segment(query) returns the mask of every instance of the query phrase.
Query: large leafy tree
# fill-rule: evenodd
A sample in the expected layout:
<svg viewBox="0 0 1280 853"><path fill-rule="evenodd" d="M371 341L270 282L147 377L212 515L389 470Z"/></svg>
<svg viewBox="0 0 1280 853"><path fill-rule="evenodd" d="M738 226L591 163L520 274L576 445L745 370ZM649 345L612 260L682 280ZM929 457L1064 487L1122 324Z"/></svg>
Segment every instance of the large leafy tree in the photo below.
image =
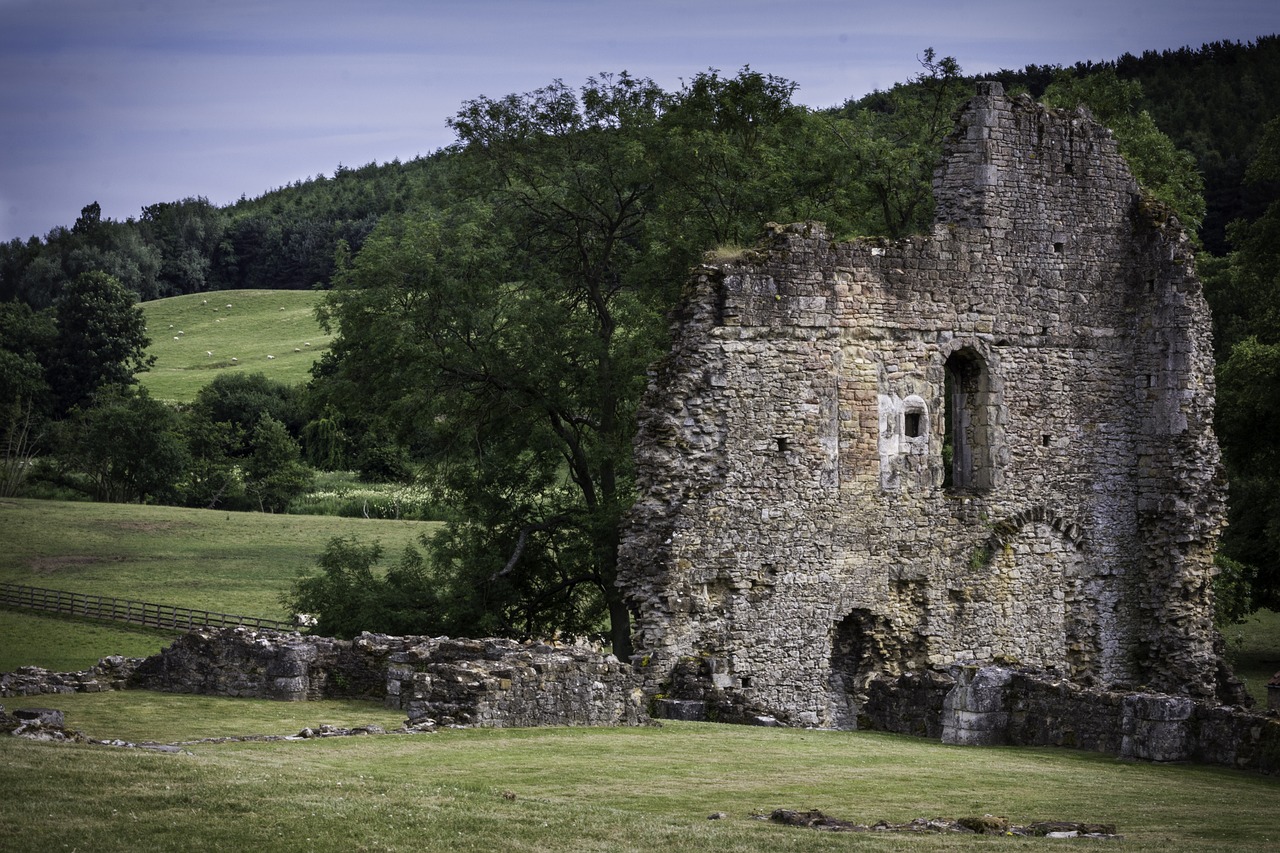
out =
<svg viewBox="0 0 1280 853"><path fill-rule="evenodd" d="M420 447L435 454L441 481L464 518L434 543L438 564L467 578L458 585L471 588L476 630L515 633L591 629L607 611L615 651L626 656L630 647L629 616L614 583L619 520L630 500L631 412L660 337L660 316L674 282L640 276L655 183L650 151L664 95L653 83L624 75L593 79L578 92L559 82L529 94L468 102L452 122L468 172L460 177L465 194L481 200L438 215L405 217L379 227L349 268L339 273L327 310L340 324L342 337L335 348L343 380L358 388L371 373L382 377L378 394Z"/></svg>
<svg viewBox="0 0 1280 853"><path fill-rule="evenodd" d="M81 410L77 408L62 426L64 435L59 454L61 463L66 470L83 475L94 498L101 501L126 502L169 499L186 468L189 457L178 414L170 407L149 397L145 388L134 389L115 386L98 393L94 406Z"/></svg>
<svg viewBox="0 0 1280 853"><path fill-rule="evenodd" d="M290 501L307 490L312 483L313 471L301 462L301 448L283 424L267 414L254 426L250 439L253 452L244 460L243 473L245 493L255 501L262 512L284 512Z"/></svg>
<svg viewBox="0 0 1280 853"><path fill-rule="evenodd" d="M352 261L342 264L322 314L341 331L330 358L318 372L317 400L400 428L400 439L431 467L460 519L432 542L433 576L450 586L449 607L473 633L538 633L593 630L606 620L615 653L630 654L630 619L615 582L621 517L633 499L631 453L635 411L647 369L665 347L665 312L697 256L716 245L748 242L770 218L847 220L848 196L825 172L834 163L850 163L828 121L791 104L792 83L744 69L731 79L709 70L672 95L627 74L593 78L577 91L560 82L529 93L467 102L451 122L459 138L449 169L454 194L438 196L434 210L385 219Z"/></svg>
<svg viewBox="0 0 1280 853"><path fill-rule="evenodd" d="M30 464L41 446L47 424L50 390L46 375L46 365L56 337L52 311L36 312L21 302L0 302L0 497L13 496L22 484L30 469Z"/></svg>
<svg viewBox="0 0 1280 853"><path fill-rule="evenodd" d="M1234 249L1225 262L1206 265L1206 292L1213 308L1218 355L1216 428L1224 446L1224 457L1230 479L1229 525L1221 547L1226 556L1245 564L1254 576L1252 606L1280 607L1280 355L1280 193L1280 119L1272 119L1261 136L1257 155L1245 176L1253 185L1267 190L1273 199L1263 215L1253 221L1237 221L1227 230Z"/></svg>
<svg viewBox="0 0 1280 853"><path fill-rule="evenodd" d="M150 340L146 332L144 315L135 302L135 296L112 276L101 272L89 272L81 274L68 283L55 303L56 340L47 377L53 388L59 411L64 412L87 403L100 387L133 385L135 374L150 367L155 358L145 353Z"/></svg>
<svg viewBox="0 0 1280 853"><path fill-rule="evenodd" d="M943 139L954 127L954 112L972 92L972 82L963 77L959 65L953 57L938 58L933 48L926 49L921 59L922 71L911 80L845 105L832 120L832 127L857 170L858 201L865 210L863 230L893 238L926 230L933 217L932 175L941 156Z"/></svg>

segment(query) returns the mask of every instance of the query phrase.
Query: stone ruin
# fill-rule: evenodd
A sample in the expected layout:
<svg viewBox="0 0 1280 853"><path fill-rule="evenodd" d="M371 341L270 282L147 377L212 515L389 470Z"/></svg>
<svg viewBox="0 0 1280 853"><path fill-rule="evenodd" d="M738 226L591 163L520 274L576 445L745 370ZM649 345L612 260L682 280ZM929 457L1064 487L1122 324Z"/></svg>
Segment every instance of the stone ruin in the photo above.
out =
<svg viewBox="0 0 1280 853"><path fill-rule="evenodd" d="M948 140L935 180L936 222L929 236L837 242L817 223L773 227L763 244L734 261L697 269L673 320L673 349L655 368L640 411L636 458L639 493L621 549L620 583L636 616L635 642L647 692L677 714L683 701L716 720L771 718L790 725L856 728L893 679L930 677L958 666L1004 664L1107 690L1150 690L1208 701L1249 701L1222 661L1212 620L1213 555L1223 520L1225 488L1213 426L1214 392L1209 313L1193 268L1193 248L1172 213L1139 190L1111 136L1084 111L1051 110L982 82Z"/></svg>
<svg viewBox="0 0 1280 853"><path fill-rule="evenodd" d="M472 639L391 636L365 633L350 641L265 630L232 628L190 632L156 655L134 663L127 680L127 687L172 692L297 701L337 698L368 698L405 713L410 726L429 720L438 724L495 727L527 726L636 725L646 721L645 701L631 667L598 649L582 644L523 642L500 638Z"/></svg>
<svg viewBox="0 0 1280 853"><path fill-rule="evenodd" d="M985 82L961 114L935 178L936 224L930 236L836 242L817 224L778 226L741 260L698 269L674 318L674 348L656 367L639 415L636 457L639 491L621 547L619 581L636 618L636 656L630 664L584 646L368 635L350 642L265 631L194 632L147 661L108 659L87 673L55 674L32 668L0 678L0 696L128 687L297 700L331 697L379 698L416 720L469 725L635 725L657 716L787 725L882 729L969 744L1057 745L1150 760L1192 760L1280 773L1280 716L1244 712L1248 697L1223 663L1212 619L1213 552L1223 521L1224 485L1212 423L1214 399L1209 315L1192 265L1192 247L1173 216L1138 189L1108 132L1083 111L1051 111Z"/></svg>

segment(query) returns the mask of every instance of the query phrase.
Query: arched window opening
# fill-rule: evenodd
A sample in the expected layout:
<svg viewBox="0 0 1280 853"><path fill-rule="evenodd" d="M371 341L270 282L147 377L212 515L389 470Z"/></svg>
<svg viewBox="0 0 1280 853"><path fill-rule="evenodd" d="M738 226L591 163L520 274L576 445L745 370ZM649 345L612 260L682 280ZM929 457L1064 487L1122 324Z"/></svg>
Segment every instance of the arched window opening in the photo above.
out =
<svg viewBox="0 0 1280 853"><path fill-rule="evenodd" d="M976 351L966 348L955 352L946 360L944 375L944 417L943 462L944 488L959 490L989 489L993 483L992 430L995 420L990 378L985 362Z"/></svg>

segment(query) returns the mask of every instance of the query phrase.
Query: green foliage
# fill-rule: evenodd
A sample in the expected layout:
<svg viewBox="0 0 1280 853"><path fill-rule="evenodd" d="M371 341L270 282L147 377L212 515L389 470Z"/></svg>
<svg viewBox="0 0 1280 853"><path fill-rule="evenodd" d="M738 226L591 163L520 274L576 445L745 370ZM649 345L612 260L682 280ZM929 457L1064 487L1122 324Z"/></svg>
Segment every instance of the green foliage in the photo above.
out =
<svg viewBox="0 0 1280 853"><path fill-rule="evenodd" d="M285 426L267 413L261 417L253 428L250 437L251 454L243 461L243 477L245 492L265 512L284 512L290 501L307 490L312 482L313 471L300 461L301 450L297 441L290 436Z"/></svg>
<svg viewBox="0 0 1280 853"><path fill-rule="evenodd" d="M165 296L198 292L209 289L213 282L213 266L219 255L226 225L224 213L205 198L190 198L176 202L153 204L144 208L137 231L148 245L155 247L162 261L157 276L159 294Z"/></svg>
<svg viewBox="0 0 1280 853"><path fill-rule="evenodd" d="M182 421L183 435L189 455L188 463L178 483L180 502L184 505L211 509L222 507L231 509L248 508L237 459L242 450L241 432L228 422L215 422L195 411L188 411Z"/></svg>
<svg viewBox="0 0 1280 853"><path fill-rule="evenodd" d="M1269 122L1258 145L1258 157L1249 170L1250 181L1270 187L1272 201L1262 216L1252 222L1238 221L1230 229L1234 250L1226 260L1201 265L1207 295L1214 313L1218 361L1215 427L1223 445L1224 459L1231 484L1228 527L1221 544L1224 554L1257 572L1253 581L1253 606L1276 606L1280 601L1280 437L1280 307L1280 195L1280 118Z"/></svg>
<svg viewBox="0 0 1280 853"><path fill-rule="evenodd" d="M1246 617L1257 609L1253 601L1253 590L1255 569L1219 553L1215 557L1215 565L1217 572L1213 582L1214 594L1214 621L1219 630L1225 630L1228 626L1242 623Z"/></svg>
<svg viewBox="0 0 1280 853"><path fill-rule="evenodd" d="M436 489L460 517L431 547L437 570L470 591L475 624L506 633L589 629L607 620L619 655L629 650L629 616L614 583L619 520L632 498L631 437L645 369L665 349L665 311L674 303L678 284L701 253L725 241L749 241L770 218L822 217L849 226L851 198L831 176L850 163L828 118L812 115L789 101L795 85L745 68L731 79L709 70L673 94L626 74L593 78L577 91L558 81L534 92L469 101L451 122L459 138L452 160L456 196L437 198L435 208L384 219L355 256L339 268L321 318L341 332L328 359L317 369L316 398L339 409L355 447L382 447L381 424L396 424L398 444L433 464Z"/></svg>
<svg viewBox="0 0 1280 853"><path fill-rule="evenodd" d="M418 550L408 545L397 562L383 573L376 568L383 555L382 546L376 543L366 545L353 538L335 537L329 541L318 562L322 574L299 577L281 601L292 613L314 615L317 621L312 631L322 636L350 638L364 631L401 635L438 635L444 633L439 583L428 573Z"/></svg>
<svg viewBox="0 0 1280 853"><path fill-rule="evenodd" d="M99 388L115 385L125 386L134 383L134 374L148 368L154 360L145 354L149 341L142 312L135 304L134 296L115 278L102 272L82 273L68 285L55 304L56 340L46 375L56 395L58 411L65 412L88 401Z"/></svg>
<svg viewBox="0 0 1280 853"><path fill-rule="evenodd" d="M440 521L451 519L454 513L441 503L437 494L425 485L394 482L370 482L350 471L329 471L318 473L310 491L294 499L289 505L288 512L294 514L326 515L350 518L427 520Z"/></svg>
<svg viewBox="0 0 1280 853"><path fill-rule="evenodd" d="M0 302L0 497L14 496L23 485L36 454L41 448L46 431L48 410L51 403L49 385L46 379L46 366L57 334L51 311L36 312L23 303Z"/></svg>
<svg viewBox="0 0 1280 853"><path fill-rule="evenodd" d="M301 421L297 389L269 379L262 373L237 373L219 374L198 392L192 405L193 412L211 423L226 423L243 442L236 455L248 455L254 448L253 434L260 423L269 418L281 424L295 425Z"/></svg>
<svg viewBox="0 0 1280 853"><path fill-rule="evenodd" d="M57 455L63 468L86 476L96 500L116 502L142 502L169 498L188 463L188 452L180 430L179 416L171 407L150 398L144 389L112 388L99 393L90 408L75 410L63 426L63 434Z"/></svg>
<svg viewBox="0 0 1280 853"><path fill-rule="evenodd" d="M323 412L304 426L302 436L308 462L315 468L332 471L345 469L347 461L348 439L340 423L340 416L332 406L326 406Z"/></svg>
<svg viewBox="0 0 1280 853"><path fill-rule="evenodd" d="M887 92L876 92L840 110L844 120L837 128L841 140L856 164L864 208L876 211L863 227L864 232L894 237L926 231L933 218L932 174L941 158L943 138L952 130L954 112L972 92L971 82L963 77L957 61L950 57L937 58L933 48L927 48L921 60L922 72L907 83L897 84Z"/></svg>

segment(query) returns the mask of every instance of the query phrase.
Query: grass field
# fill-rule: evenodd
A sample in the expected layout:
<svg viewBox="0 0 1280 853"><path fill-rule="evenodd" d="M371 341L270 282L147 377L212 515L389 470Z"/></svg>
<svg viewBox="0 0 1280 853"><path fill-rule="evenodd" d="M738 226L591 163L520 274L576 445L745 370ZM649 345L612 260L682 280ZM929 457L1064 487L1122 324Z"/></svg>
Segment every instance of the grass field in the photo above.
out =
<svg viewBox="0 0 1280 853"><path fill-rule="evenodd" d="M301 572L311 571L326 542L334 536L355 536L366 542L379 541L391 557L439 525L429 522L239 513L169 507L11 499L0 502L0 581L222 612L281 619L288 618L278 598ZM59 669L84 668L106 653L132 654L128 649L106 646L92 654L90 646L71 638L33 656L21 637L27 632L60 633L43 618L0 609L0 672L27 664ZM131 648L152 643L156 637L132 632L119 640ZM81 660L81 666L69 666L68 661Z"/></svg>
<svg viewBox="0 0 1280 853"><path fill-rule="evenodd" d="M1114 823L1125 840L1105 849L1135 851L1276 849L1280 835L1274 816L1280 781L1213 768L1125 763L1099 755L1062 750L952 747L904 736L671 723L661 727L615 729L446 730L434 735L396 735L270 743L189 744L183 754L0 740L0 848L17 850L620 851L797 851L990 849L997 850L1095 849L1096 843L989 837L850 835L776 826L754 818L778 808L821 810L836 817L866 822L997 814L1019 822L1053 819ZM98 738L136 734L129 717L140 716L171 740L207 737L239 727L240 733L293 734L304 725L373 723L385 711L327 703L272 703L173 696L132 704L133 694L98 695L67 704L68 722Z"/></svg>
<svg viewBox="0 0 1280 853"><path fill-rule="evenodd" d="M322 332L313 312L321 294L315 291L234 290L172 297L141 304L152 344L146 352L157 357L153 368L137 376L156 399L189 403L200 388L222 371L260 372L273 380L291 384L308 381L310 368L333 337Z"/></svg>

